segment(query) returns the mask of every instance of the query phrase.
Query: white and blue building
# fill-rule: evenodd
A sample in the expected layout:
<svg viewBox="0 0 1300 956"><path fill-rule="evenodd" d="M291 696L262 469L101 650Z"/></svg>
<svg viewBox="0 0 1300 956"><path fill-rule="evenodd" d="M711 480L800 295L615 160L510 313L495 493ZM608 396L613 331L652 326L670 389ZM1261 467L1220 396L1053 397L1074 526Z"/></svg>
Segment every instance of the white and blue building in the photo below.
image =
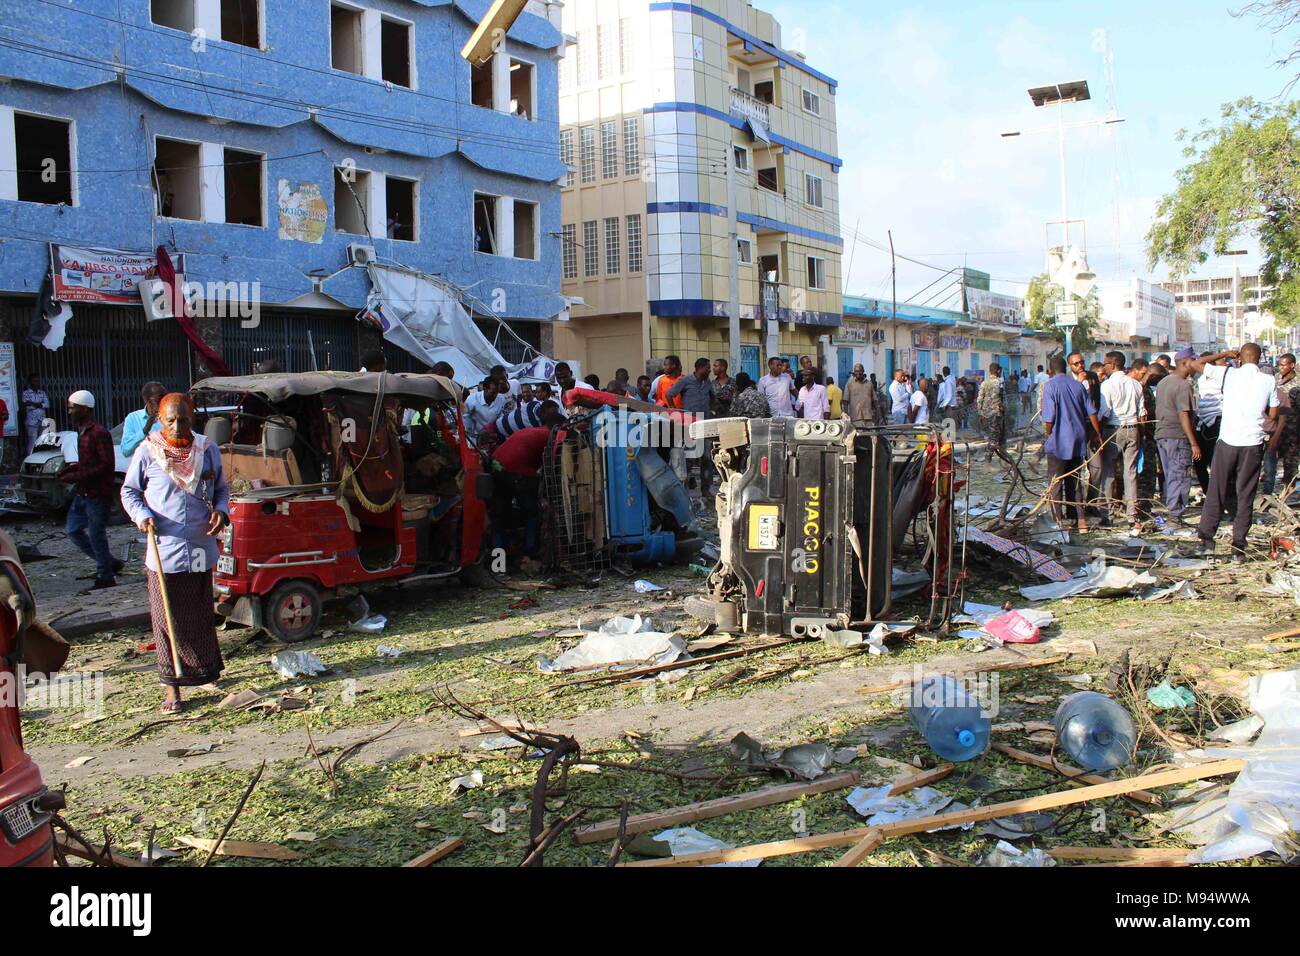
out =
<svg viewBox="0 0 1300 956"><path fill-rule="evenodd" d="M545 350L553 340L552 323L568 318L561 285L561 236L557 69L564 52L558 4L531 2L485 64L473 68L460 53L491 0L8 0L0 26L0 342L15 342L17 376L41 372L56 408L70 390L87 387L101 394L101 419L119 419L137 404L140 384L154 377L180 389L203 371L174 321L148 321L140 305L75 305L63 347L54 352L28 342L29 326L56 244L148 253L160 246L184 258L186 279L201 286L257 290L258 322L203 309L198 329L237 374L273 357L290 370L357 367L359 353L380 338L356 320L370 289L362 262L370 256L442 278L460 288L482 318L501 317L527 343ZM410 367L406 357L390 353L391 368ZM508 358L519 342L499 342Z"/></svg>

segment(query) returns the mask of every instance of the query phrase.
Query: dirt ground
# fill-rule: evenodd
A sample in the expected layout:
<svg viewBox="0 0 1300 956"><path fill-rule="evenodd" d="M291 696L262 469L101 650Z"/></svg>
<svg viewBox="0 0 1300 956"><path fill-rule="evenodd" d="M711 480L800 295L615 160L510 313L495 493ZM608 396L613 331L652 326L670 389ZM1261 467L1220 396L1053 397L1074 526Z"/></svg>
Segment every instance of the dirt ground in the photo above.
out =
<svg viewBox="0 0 1300 956"><path fill-rule="evenodd" d="M247 630L220 631L227 667L219 686L191 690L181 717L159 715L160 690L145 628L122 629L77 640L68 671L104 675L103 710L30 705L22 715L26 743L51 785L67 787L68 821L83 832L136 853L149 841L181 852L168 866L202 863L178 838L219 833L257 766L267 769L228 838L289 846L309 865L397 865L451 836L464 836L467 845L443 865L517 865L526 851L529 800L540 760L447 709L448 694L494 717L574 737L596 766L574 766L564 793L548 798L548 820L588 807L584 823L616 817L625 800L633 814L751 790L784 779L735 769L728 760L728 741L742 731L770 748L822 741L868 786L896 779L902 764L933 767L936 758L910 724L898 694L860 691L929 671L1031 661L1074 650L1066 662L1003 674L994 739L1046 755L1052 744L1037 723L1051 721L1059 699L1082 687L1100 688L1113 661L1126 651L1197 692L1198 707L1176 712L1142 709L1139 768L1167 762L1171 742L1196 742L1206 730L1246 714L1241 694L1246 675L1297 667L1299 642L1261 640L1300 616L1296 602L1260 595L1271 565L1259 559L1243 568L1156 571L1164 582L1190 579L1201 598L1157 605L1136 599L1068 599L1039 605L1057 617L1040 644L997 647L956 635L970 625L893 641L884 657L816 642L794 642L637 681L575 683L592 675L541 674L536 663L578 643L563 630L635 613L650 616L656 628L696 640L705 629L682 611L682 601L702 580L686 567L638 569L632 578L607 570L595 586L530 591L452 584L379 590L369 595L371 609L389 618L381 635L351 631L343 608L330 610L320 636L291 650L312 652L330 669L320 676L283 679L269 665L271 654L287 649ZM736 845L861 825L841 790L698 823L699 830ZM1032 845L1177 846L1142 806L1112 799L1109 829L1100 834L1089 815L1062 813ZM937 788L965 803L1003 799L1002 791L1046 792L1060 787L1059 778L991 751L961 766ZM868 863L910 865L978 862L994 843L978 827L889 842ZM1016 588L1044 582L1022 567L971 546L967 599L1026 607ZM66 595L90 564L78 555L29 565L39 600ZM546 854L550 865L604 865L608 844L578 845L566 834ZM51 525L20 524L17 536L53 556L68 551ZM974 449L972 487L989 497L1005 487ZM828 865L843 851L830 850L767 861L767 865ZM1115 531L1075 542L1120 554L1125 534ZM736 634L730 643L695 652L696 658L769 642ZM137 545L121 591L142 594ZM251 709L221 707L223 699L247 690L262 695ZM897 620L925 614L929 602L913 596L894 612ZM1188 541L1154 534L1148 543L1189 553ZM635 593L634 576L668 588L651 596ZM134 538L133 528L114 528L115 551ZM221 865L275 865L231 857Z"/></svg>

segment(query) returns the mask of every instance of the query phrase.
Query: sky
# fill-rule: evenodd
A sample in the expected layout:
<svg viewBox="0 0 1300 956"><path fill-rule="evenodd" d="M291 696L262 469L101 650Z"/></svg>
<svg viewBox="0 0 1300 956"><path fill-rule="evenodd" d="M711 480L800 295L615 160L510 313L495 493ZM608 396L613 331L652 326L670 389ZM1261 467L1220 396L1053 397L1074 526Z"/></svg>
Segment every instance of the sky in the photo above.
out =
<svg viewBox="0 0 1300 956"><path fill-rule="evenodd" d="M1144 242L1160 198L1171 191L1183 160L1179 131L1218 118L1222 104L1247 96L1272 101L1282 96L1291 75L1275 65L1291 38L1276 36L1254 18L1233 18L1226 0L1097 0L1087 5L1048 0L935 0L899 4L866 0L757 0L782 23L782 45L805 52L809 64L838 80L839 193L847 293L890 298L889 232L897 252L927 265L899 260L898 300L952 306L949 269L967 266L992 274L994 290L1019 295L1030 277L1043 271L1049 221L1062 218L1056 108L1034 108L1026 91L1031 87L1086 78L1093 100L1065 107L1066 124L1105 118L1109 109L1104 52L1109 47L1114 59L1114 103L1122 124L1066 130L1069 219L1085 219L1089 261L1099 280L1166 277L1163 265L1148 271ZM1244 241L1249 255L1207 263L1198 274L1258 266L1256 246ZM1002 138L1002 132L1023 130L1020 137Z"/></svg>

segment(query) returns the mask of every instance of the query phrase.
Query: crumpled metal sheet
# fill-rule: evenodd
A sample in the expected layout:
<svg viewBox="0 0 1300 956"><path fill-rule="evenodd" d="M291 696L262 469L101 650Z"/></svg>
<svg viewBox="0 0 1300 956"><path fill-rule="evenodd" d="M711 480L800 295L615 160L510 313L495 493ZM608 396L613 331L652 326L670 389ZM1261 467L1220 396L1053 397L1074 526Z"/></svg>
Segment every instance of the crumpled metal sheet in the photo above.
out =
<svg viewBox="0 0 1300 956"><path fill-rule="evenodd" d="M846 799L856 812L865 817L867 826L876 826L929 816L945 812L956 812L970 808L966 805L930 787L920 787L896 796L890 796L892 783L873 788L859 787L850 792ZM959 826L953 825L935 828L933 832L944 829L971 829L973 822Z"/></svg>
<svg viewBox="0 0 1300 956"><path fill-rule="evenodd" d="M766 752L760 743L744 733L740 733L730 741L730 750L733 761L739 765L769 770L779 770L791 776L806 780L812 780L822 776L833 763L835 753L826 744L805 744L792 746L776 752Z"/></svg>
<svg viewBox="0 0 1300 956"><path fill-rule="evenodd" d="M1125 596L1133 593L1140 587L1159 584L1159 579L1147 572L1137 572L1125 567L1108 566L1102 558L1088 565L1084 573L1069 580L1050 584L1020 588L1021 595L1031 601L1052 600L1075 596L1103 598Z"/></svg>
<svg viewBox="0 0 1300 956"><path fill-rule="evenodd" d="M1055 866L1056 862L1046 851L1036 848L1024 851L1003 840L999 840L995 847L984 859L983 865L993 867L1037 868Z"/></svg>
<svg viewBox="0 0 1300 956"><path fill-rule="evenodd" d="M286 679L290 679L301 676L316 676L330 670L316 655L303 651L284 651L273 655L270 662L272 667L278 674Z"/></svg>
<svg viewBox="0 0 1300 956"><path fill-rule="evenodd" d="M694 853L725 849L732 849L733 845L710 836L692 827L683 827L666 830L653 836L653 840L668 843L672 856L681 856ZM756 867L762 864L762 858L742 861L708 864L714 867Z"/></svg>

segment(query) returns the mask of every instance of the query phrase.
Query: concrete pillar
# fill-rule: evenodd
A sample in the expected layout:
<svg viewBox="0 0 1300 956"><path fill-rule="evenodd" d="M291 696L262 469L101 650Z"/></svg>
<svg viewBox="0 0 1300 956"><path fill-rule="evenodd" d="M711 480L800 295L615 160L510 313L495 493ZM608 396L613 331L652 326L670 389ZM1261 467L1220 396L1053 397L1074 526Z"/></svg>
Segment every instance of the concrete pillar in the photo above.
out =
<svg viewBox="0 0 1300 956"><path fill-rule="evenodd" d="M12 107L0 105L0 201L17 201L17 167L16 144L14 125L14 111ZM11 415L15 414L11 409Z"/></svg>
<svg viewBox="0 0 1300 956"><path fill-rule="evenodd" d="M220 144L204 142L200 144L200 205L202 221L213 223L225 223L225 190L224 147Z"/></svg>
<svg viewBox="0 0 1300 956"><path fill-rule="evenodd" d="M382 17L379 10L367 9L362 12L362 39L364 76L376 80L382 80Z"/></svg>

